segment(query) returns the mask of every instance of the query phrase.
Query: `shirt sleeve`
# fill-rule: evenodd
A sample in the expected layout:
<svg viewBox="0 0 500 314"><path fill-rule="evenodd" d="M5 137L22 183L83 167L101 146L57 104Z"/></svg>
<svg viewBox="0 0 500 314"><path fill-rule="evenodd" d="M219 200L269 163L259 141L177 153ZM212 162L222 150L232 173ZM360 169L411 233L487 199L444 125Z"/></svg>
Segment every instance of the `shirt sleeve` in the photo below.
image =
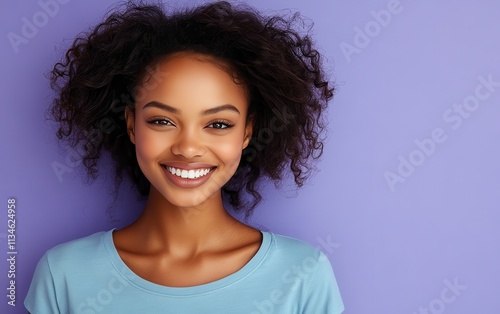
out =
<svg viewBox="0 0 500 314"><path fill-rule="evenodd" d="M315 271L311 274L311 278L306 293L304 307L302 313L305 314L314 314L318 313L331 314L341 314L344 310L344 306L331 264L325 254L320 251L319 253L318 262Z"/></svg>
<svg viewBox="0 0 500 314"><path fill-rule="evenodd" d="M46 253L40 260L37 265L28 293L24 301L25 308L32 314L45 313L60 313L57 302L55 286L52 274Z"/></svg>

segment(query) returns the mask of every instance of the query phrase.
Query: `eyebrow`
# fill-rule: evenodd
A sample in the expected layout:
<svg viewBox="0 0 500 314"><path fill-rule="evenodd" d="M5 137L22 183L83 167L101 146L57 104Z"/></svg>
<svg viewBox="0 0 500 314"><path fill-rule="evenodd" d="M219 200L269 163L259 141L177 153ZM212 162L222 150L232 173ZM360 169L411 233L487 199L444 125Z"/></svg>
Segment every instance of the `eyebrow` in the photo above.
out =
<svg viewBox="0 0 500 314"><path fill-rule="evenodd" d="M217 113L228 110L236 112L236 113L240 114L240 111L233 105L229 104L226 104L219 106L202 111L202 115L209 115ZM156 101L151 101L143 107L143 109L150 108L156 108L160 109L176 114L180 113L180 110L166 104L161 103Z"/></svg>

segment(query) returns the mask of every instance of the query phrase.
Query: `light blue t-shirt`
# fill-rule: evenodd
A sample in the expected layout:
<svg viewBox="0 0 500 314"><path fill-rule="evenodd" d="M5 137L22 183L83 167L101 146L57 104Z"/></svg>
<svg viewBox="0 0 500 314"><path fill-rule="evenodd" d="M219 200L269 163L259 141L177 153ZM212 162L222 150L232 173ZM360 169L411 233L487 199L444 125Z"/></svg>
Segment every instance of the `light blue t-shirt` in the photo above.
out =
<svg viewBox="0 0 500 314"><path fill-rule="evenodd" d="M210 283L189 287L169 287L153 283L138 276L129 269L121 259L114 245L112 235L113 230L101 232L57 246L47 251L38 264L27 296L24 303L28 311L33 314L75 313L80 314L105 313L129 313L152 314L156 313L195 314L292 314L296 313L319 314L335 314L342 313L344 308L337 284L329 260L321 251L302 241L268 232L262 231L263 237L261 247L248 263L235 273Z"/></svg>

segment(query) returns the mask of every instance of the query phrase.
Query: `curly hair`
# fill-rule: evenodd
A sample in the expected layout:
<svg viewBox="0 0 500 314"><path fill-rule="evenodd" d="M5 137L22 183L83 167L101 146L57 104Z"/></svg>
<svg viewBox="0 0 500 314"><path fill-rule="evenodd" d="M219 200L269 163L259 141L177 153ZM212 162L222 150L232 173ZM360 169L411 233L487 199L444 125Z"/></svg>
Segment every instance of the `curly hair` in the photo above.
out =
<svg viewBox="0 0 500 314"><path fill-rule="evenodd" d="M301 187L313 170L312 161L319 158L323 151L322 133L327 123L322 114L333 95L333 84L326 79L321 56L314 47L308 28L303 36L298 25L304 22L300 14L264 16L251 7L222 1L205 4L194 8L185 8L170 12L162 5L130 1L111 10L104 21L88 32L79 34L60 62L56 63L51 72L51 86L57 93L50 111L52 118L59 123L57 137L75 147L84 147L82 160L89 178L96 179L98 162L104 152L109 152L115 165L115 187L120 186L124 174L128 175L140 195L146 196L151 185L139 168L134 147L127 135L124 114L125 107L134 108L134 91L138 86L138 78L145 69L164 57L177 52L191 52L205 54L230 65L232 78L239 78L249 92L249 114L254 114L254 131L250 143L244 150L236 173L221 190L235 212L244 211L247 219L261 198L258 188L261 177L266 176L278 186L291 171L296 187Z"/></svg>

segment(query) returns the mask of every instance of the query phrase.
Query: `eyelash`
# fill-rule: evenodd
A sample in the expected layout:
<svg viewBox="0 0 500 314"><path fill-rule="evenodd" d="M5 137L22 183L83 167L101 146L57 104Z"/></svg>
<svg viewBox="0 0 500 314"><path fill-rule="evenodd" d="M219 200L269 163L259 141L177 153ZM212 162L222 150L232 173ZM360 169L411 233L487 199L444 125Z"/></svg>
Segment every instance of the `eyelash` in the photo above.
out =
<svg viewBox="0 0 500 314"><path fill-rule="evenodd" d="M210 123L209 126L212 125L212 126L216 124L224 125L226 127L219 128L215 128L213 127L211 128L219 130L228 129L234 126L234 124L230 123L231 122L221 120L217 120Z"/></svg>
<svg viewBox="0 0 500 314"><path fill-rule="evenodd" d="M148 124L162 126L167 126L169 124L174 125L170 120L162 118L152 118L146 121Z"/></svg>
<svg viewBox="0 0 500 314"><path fill-rule="evenodd" d="M153 118L146 121L148 124L162 126L174 125L170 120L162 118ZM234 126L234 124L227 121L221 120L217 120L212 122L207 126L212 126L217 124L222 125L224 126L216 128L214 127L208 127L213 129L220 130L228 129Z"/></svg>

